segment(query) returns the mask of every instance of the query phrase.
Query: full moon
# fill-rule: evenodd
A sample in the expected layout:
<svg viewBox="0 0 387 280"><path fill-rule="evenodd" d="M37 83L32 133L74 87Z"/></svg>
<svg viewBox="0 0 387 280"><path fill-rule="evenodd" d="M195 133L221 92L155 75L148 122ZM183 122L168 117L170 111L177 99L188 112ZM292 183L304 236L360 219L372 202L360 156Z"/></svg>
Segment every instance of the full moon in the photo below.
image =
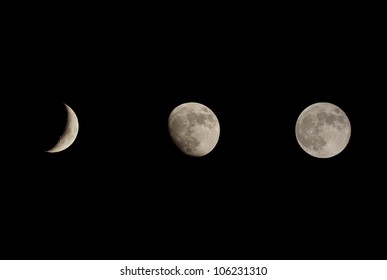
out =
<svg viewBox="0 0 387 280"><path fill-rule="evenodd" d="M74 142L76 138L78 133L79 125L77 117L75 113L68 105L64 104L66 106L67 116L67 120L65 128L57 143L50 149L45 152L54 153L59 152L64 150L68 148Z"/></svg>
<svg viewBox="0 0 387 280"><path fill-rule="evenodd" d="M319 158L329 158L335 156L343 151L347 145L349 141L351 133L351 127L350 122L346 114L337 106L333 104L325 102L320 102L311 105L302 111L297 120L295 129L297 141L303 150L310 155Z"/></svg>
<svg viewBox="0 0 387 280"><path fill-rule="evenodd" d="M216 116L209 108L202 104L194 102L187 102L189 103L184 103L176 107L170 114L168 121L169 132L173 141L180 150L184 153L191 156L200 157L206 155L212 151L218 142L220 133L220 127L219 122Z"/></svg>

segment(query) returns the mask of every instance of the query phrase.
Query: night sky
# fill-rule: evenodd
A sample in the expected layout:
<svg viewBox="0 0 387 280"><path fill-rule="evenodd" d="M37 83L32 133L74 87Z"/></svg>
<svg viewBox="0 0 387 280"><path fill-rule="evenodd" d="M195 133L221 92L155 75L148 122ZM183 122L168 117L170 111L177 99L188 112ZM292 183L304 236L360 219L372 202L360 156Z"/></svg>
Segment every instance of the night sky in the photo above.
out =
<svg viewBox="0 0 387 280"><path fill-rule="evenodd" d="M380 82L381 74L377 72L379 37L357 21L334 15L313 20L313 15L303 17L253 17L218 15L153 17L145 13L144 17L119 17L109 16L69 17L18 27L19 34L11 47L16 54L6 77L10 85L3 93L5 111L3 137L1 203L3 244L0 250L1 259L366 259L385 258L387 232L381 228L385 219L385 170L384 128L386 119L382 109ZM352 130L350 142L342 153L330 159L314 159L301 149L295 138L295 121L304 108L316 102L330 102L340 107L350 119ZM174 108L184 102L199 102L209 107L218 117L220 124L220 139L214 150L200 159L184 155L174 145L168 133L168 115ZM68 104L79 117L79 134L73 145L63 152L55 154L44 153L58 136L65 120L63 103Z"/></svg>

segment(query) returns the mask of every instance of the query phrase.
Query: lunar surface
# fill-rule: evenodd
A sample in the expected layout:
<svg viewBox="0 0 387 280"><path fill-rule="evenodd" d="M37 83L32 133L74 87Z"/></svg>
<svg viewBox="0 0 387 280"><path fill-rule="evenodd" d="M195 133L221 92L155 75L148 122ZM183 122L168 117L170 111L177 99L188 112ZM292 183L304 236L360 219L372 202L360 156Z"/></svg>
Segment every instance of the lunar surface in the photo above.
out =
<svg viewBox="0 0 387 280"><path fill-rule="evenodd" d="M187 102L189 103L184 103L176 107L170 114L168 121L169 132L173 141L180 150L184 153L191 156L200 157L206 155L212 151L218 142L220 133L220 127L219 122L216 116L209 108L202 104L194 102Z"/></svg>
<svg viewBox="0 0 387 280"><path fill-rule="evenodd" d="M335 156L343 151L347 145L349 141L351 133L351 127L350 122L346 114L337 106L333 104L324 102L320 102L311 105L302 111L296 122L296 137L299 144L304 151L310 155L319 158L329 158Z"/></svg>
<svg viewBox="0 0 387 280"><path fill-rule="evenodd" d="M75 140L77 136L78 132L79 126L78 120L76 115L74 112L68 105L64 104L66 106L67 116L67 120L65 128L63 132L55 146L45 152L54 153L59 152L64 150L68 148Z"/></svg>

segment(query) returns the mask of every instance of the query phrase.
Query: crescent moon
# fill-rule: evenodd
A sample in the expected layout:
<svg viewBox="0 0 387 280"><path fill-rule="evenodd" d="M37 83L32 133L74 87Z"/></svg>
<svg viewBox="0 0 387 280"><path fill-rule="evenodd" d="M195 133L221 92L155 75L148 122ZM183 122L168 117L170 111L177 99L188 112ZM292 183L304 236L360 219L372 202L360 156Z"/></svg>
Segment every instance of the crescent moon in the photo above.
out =
<svg viewBox="0 0 387 280"><path fill-rule="evenodd" d="M57 143L50 149L45 152L51 153L55 153L60 152L66 149L71 145L72 145L76 138L78 133L79 127L78 119L74 111L66 104L63 104L66 106L67 116L67 120L65 128Z"/></svg>

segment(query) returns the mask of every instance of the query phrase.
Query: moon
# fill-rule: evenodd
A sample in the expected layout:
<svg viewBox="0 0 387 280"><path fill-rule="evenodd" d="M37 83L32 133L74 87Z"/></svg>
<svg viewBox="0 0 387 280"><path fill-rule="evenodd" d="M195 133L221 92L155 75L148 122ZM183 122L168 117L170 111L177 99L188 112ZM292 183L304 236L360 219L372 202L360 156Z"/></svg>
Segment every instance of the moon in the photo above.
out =
<svg viewBox="0 0 387 280"><path fill-rule="evenodd" d="M67 120L65 128L57 143L50 149L45 152L51 153L55 153L60 152L66 149L70 146L72 145L76 138L78 133L79 127L78 119L74 111L66 104L64 104L66 108L67 114Z"/></svg>
<svg viewBox="0 0 387 280"><path fill-rule="evenodd" d="M194 102L188 102L180 105L173 109L169 116L168 125L169 132L173 141L178 148L185 154L196 157L200 157L208 154L214 149L218 142L220 134L220 127L218 119L211 109L202 104Z"/></svg>
<svg viewBox="0 0 387 280"><path fill-rule="evenodd" d="M351 134L351 127L349 119L342 109L332 103L324 102L318 102L309 106L302 111L297 120L295 129L297 141L303 150L310 155L319 158L329 158L335 156L343 151L349 142Z"/></svg>

